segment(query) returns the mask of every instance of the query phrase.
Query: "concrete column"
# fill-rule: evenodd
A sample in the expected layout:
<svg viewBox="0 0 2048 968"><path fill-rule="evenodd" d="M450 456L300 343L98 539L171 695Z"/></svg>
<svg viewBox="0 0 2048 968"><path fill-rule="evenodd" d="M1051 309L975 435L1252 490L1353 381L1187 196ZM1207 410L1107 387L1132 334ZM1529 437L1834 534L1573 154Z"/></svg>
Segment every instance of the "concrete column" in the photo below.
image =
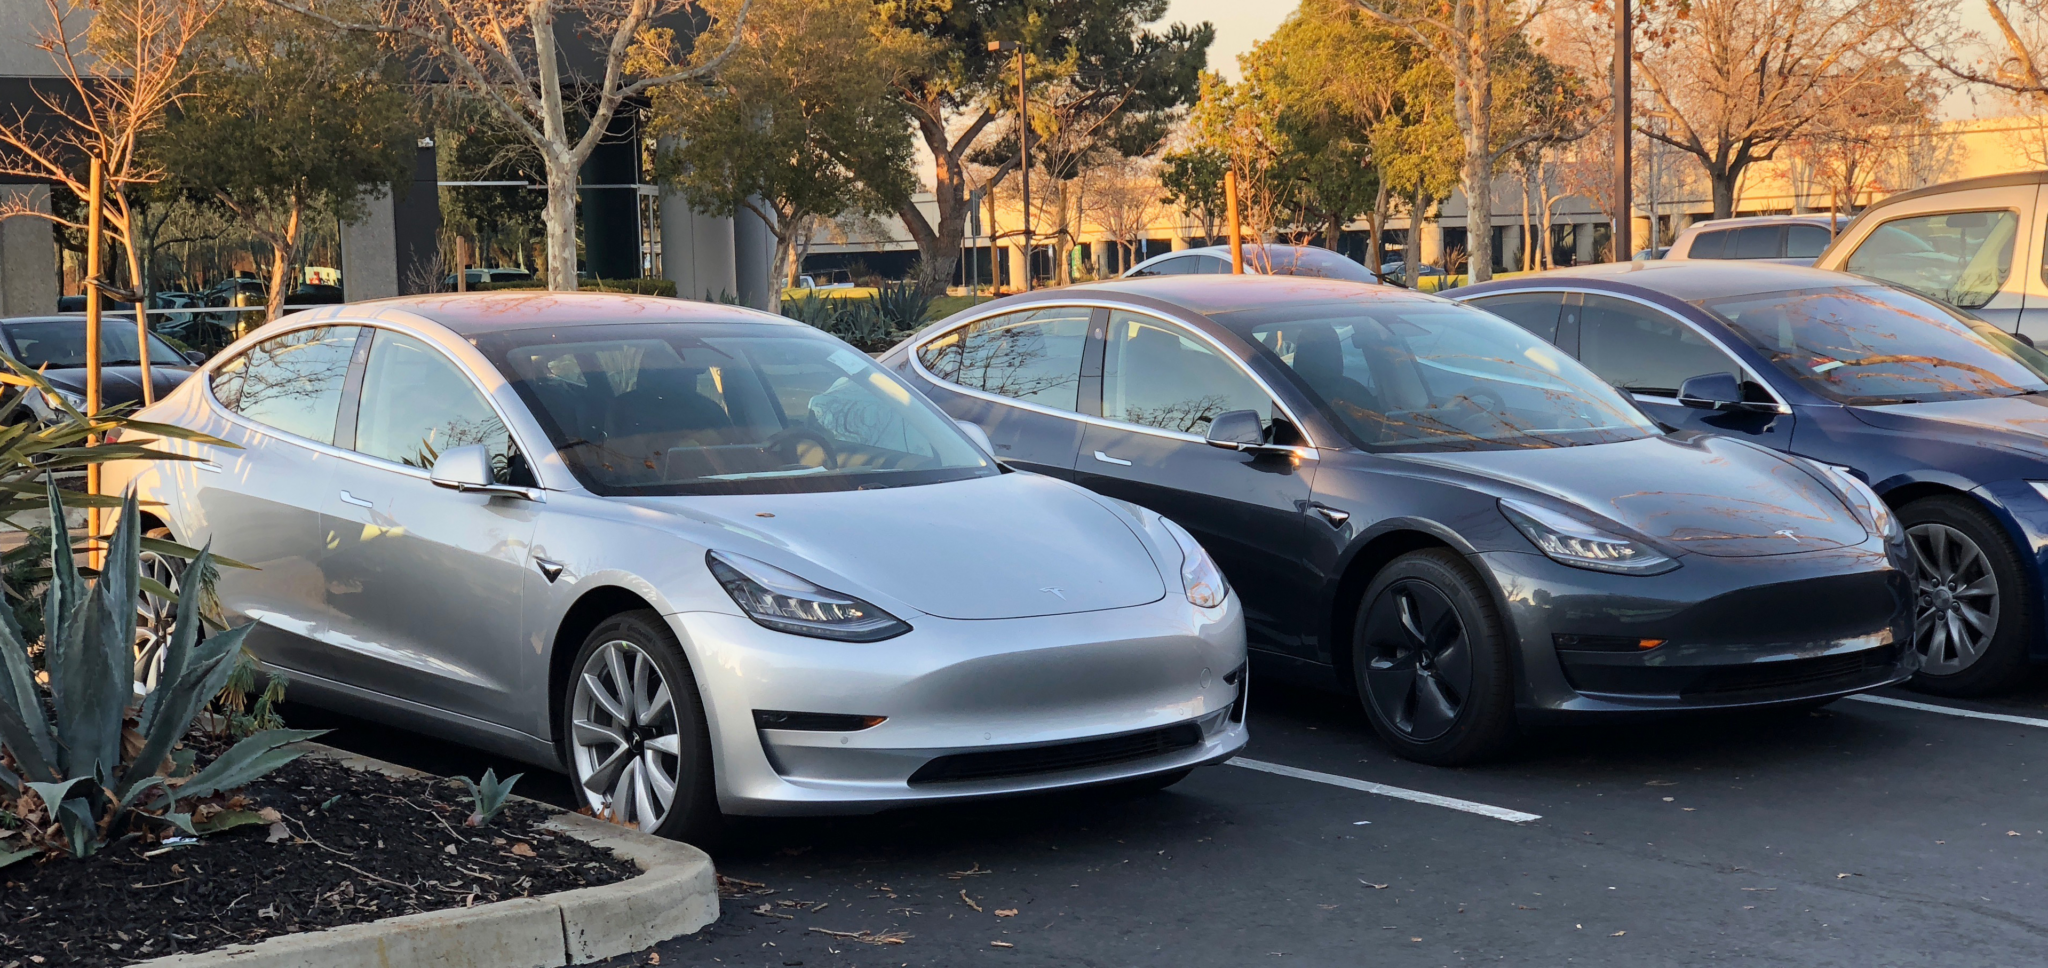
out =
<svg viewBox="0 0 2048 968"><path fill-rule="evenodd" d="M676 283L678 298L712 300L737 298L734 224L730 217L705 215L694 211L679 191L663 190L659 204L662 244L662 274Z"/></svg>
<svg viewBox="0 0 2048 968"><path fill-rule="evenodd" d="M1170 251L1182 251L1191 247L1188 239L1175 234L1170 241Z"/></svg>
<svg viewBox="0 0 2048 968"><path fill-rule="evenodd" d="M1421 220L1419 226L1419 239L1421 246L1421 258L1424 263L1433 265L1440 264L1444 255L1441 224L1434 220Z"/></svg>
<svg viewBox="0 0 2048 968"><path fill-rule="evenodd" d="M1022 292L1029 273L1028 259L1021 244L1015 244L1005 247L1008 265L1008 288L1012 291Z"/></svg>
<svg viewBox="0 0 2048 968"><path fill-rule="evenodd" d="M771 277L774 271L775 239L768 225L750 209L743 208L733 217L735 289L740 304L771 312L779 312L781 286Z"/></svg>
<svg viewBox="0 0 2048 968"><path fill-rule="evenodd" d="M342 288L346 299L352 302L400 295L395 204L390 192L386 187L365 200L361 218L341 225Z"/></svg>
<svg viewBox="0 0 2048 968"><path fill-rule="evenodd" d="M59 281L53 227L48 221L30 216L21 216L0 221L0 316L36 315L56 312L59 294ZM0 196L12 201L25 195L31 209L46 212L50 210L49 187L40 185L0 186Z"/></svg>

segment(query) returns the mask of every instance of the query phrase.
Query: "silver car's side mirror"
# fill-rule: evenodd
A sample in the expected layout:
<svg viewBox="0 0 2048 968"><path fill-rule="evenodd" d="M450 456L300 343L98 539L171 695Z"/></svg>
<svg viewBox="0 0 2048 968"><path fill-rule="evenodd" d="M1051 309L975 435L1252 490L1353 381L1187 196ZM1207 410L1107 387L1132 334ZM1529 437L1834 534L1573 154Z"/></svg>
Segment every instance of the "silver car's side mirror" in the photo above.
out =
<svg viewBox="0 0 2048 968"><path fill-rule="evenodd" d="M456 491L520 497L532 501L543 501L539 489L497 484L492 469L490 452L484 444L474 444L452 448L439 454L431 469L431 480L435 485Z"/></svg>
<svg viewBox="0 0 2048 968"><path fill-rule="evenodd" d="M975 423L964 420L954 421L961 431L965 434L988 455L992 458L995 457L993 445L985 430Z"/></svg>

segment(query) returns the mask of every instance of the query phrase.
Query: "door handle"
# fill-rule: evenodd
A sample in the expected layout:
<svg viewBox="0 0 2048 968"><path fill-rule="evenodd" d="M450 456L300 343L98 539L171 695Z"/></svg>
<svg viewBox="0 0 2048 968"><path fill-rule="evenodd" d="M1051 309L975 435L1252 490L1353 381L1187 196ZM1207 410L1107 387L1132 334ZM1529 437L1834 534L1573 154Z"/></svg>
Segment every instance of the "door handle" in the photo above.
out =
<svg viewBox="0 0 2048 968"><path fill-rule="evenodd" d="M339 493L340 500L345 503L365 508L373 508L376 506L373 501L356 497L349 491L345 489Z"/></svg>
<svg viewBox="0 0 2048 968"><path fill-rule="evenodd" d="M1348 520L1350 513L1324 505L1319 502L1312 502L1310 507L1318 513L1334 528L1341 528Z"/></svg>
<svg viewBox="0 0 2048 968"><path fill-rule="evenodd" d="M1132 466L1133 462L1129 460L1112 457L1100 450L1096 450L1093 455L1095 459L1101 462L1122 466Z"/></svg>
<svg viewBox="0 0 2048 968"><path fill-rule="evenodd" d="M212 473L218 474L223 472L222 467L217 463L211 460L203 459L192 463L200 470Z"/></svg>

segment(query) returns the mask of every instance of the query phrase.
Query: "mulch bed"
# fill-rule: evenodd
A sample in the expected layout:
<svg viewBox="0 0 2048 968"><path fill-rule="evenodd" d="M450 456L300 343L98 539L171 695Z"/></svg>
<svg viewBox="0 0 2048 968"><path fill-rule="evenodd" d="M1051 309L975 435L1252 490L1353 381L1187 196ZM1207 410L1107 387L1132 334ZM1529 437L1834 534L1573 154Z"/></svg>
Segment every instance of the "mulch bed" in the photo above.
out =
<svg viewBox="0 0 2048 968"><path fill-rule="evenodd" d="M552 813L529 803L514 802L485 829L462 827L469 810L463 786L445 781L397 778L353 770L327 760L303 757L245 791L254 806L274 807L284 816L283 831L255 823L173 849L120 843L85 861L61 859L0 869L0 968L122 965L146 959L379 919L618 882L639 874L638 867L573 838L540 829Z"/></svg>

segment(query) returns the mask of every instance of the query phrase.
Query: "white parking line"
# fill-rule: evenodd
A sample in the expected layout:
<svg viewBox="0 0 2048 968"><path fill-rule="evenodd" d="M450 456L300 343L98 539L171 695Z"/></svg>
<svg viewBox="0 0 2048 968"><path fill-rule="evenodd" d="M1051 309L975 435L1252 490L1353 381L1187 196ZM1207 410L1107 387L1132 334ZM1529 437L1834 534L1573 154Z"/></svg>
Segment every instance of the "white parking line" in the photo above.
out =
<svg viewBox="0 0 2048 968"><path fill-rule="evenodd" d="M1539 815L1331 774L1307 770L1268 762L1237 757L1227 761L1228 765L1429 805L1447 808L1516 823L1523 823L1541 819Z"/></svg>
<svg viewBox="0 0 2048 968"><path fill-rule="evenodd" d="M2048 719L2034 718L2006 714L1992 713L1941 705L1903 700L1882 696L1858 694L1846 698L1858 701L1967 718L1993 721L2037 727L2048 728Z"/></svg>

